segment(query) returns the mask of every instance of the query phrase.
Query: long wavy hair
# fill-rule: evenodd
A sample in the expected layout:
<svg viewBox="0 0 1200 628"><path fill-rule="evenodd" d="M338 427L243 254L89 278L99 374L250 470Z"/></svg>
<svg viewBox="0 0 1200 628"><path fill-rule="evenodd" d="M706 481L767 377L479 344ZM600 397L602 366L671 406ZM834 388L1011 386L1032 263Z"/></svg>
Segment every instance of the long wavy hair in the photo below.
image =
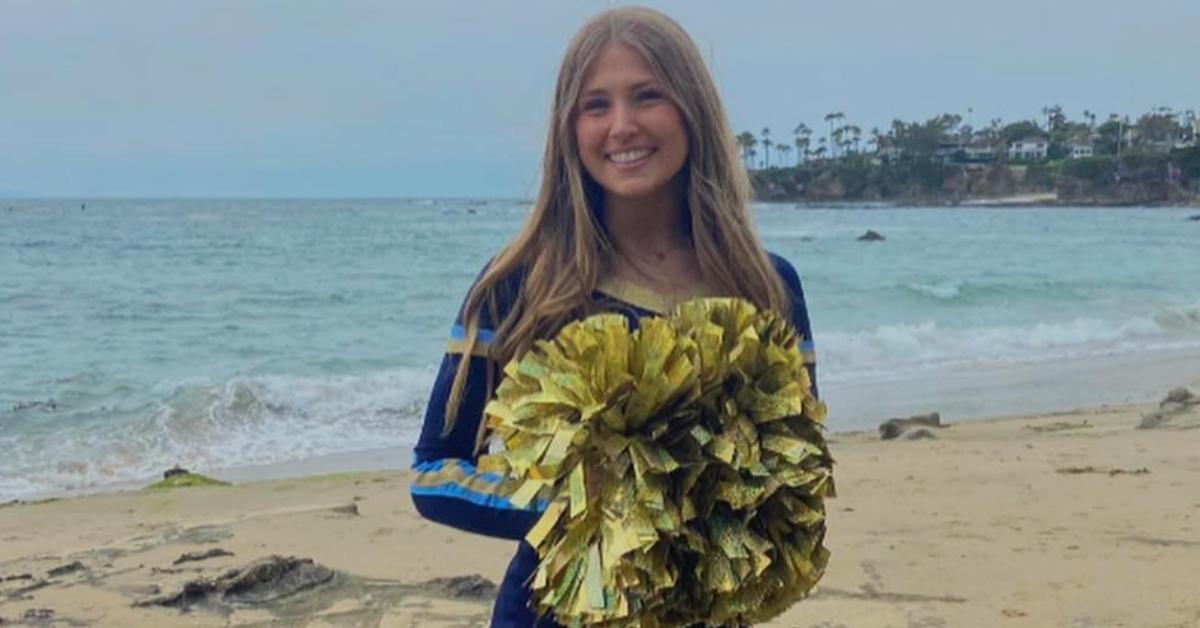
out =
<svg viewBox="0 0 1200 628"><path fill-rule="evenodd" d="M486 306L495 322L504 279L516 273L523 275L520 291L505 317L498 322L488 356L500 366L527 350L535 340L550 337L569 322L595 311L592 296L598 282L614 261L615 249L601 218L604 191L582 167L574 130L578 96L590 64L609 43L627 44L642 55L684 119L689 141L689 153L683 171L690 236L706 283L721 295L745 298L759 307L790 316L788 293L757 236L749 212L750 184L713 80L696 45L680 25L662 13L642 7L621 7L602 12L588 21L570 42L559 70L544 153L539 195L522 229L492 261L466 297L463 313L466 336L465 357L476 348L480 316ZM465 358L459 364L448 399L444 425L446 435L454 426L471 360ZM493 370L489 364L488 392L491 396ZM480 425L479 444L483 443L484 428Z"/></svg>

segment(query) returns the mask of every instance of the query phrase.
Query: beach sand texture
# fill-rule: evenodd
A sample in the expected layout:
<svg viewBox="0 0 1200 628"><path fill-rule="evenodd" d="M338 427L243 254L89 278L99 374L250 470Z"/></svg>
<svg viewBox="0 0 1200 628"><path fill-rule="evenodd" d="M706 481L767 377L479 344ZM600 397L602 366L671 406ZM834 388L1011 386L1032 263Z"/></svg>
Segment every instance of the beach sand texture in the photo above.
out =
<svg viewBox="0 0 1200 628"><path fill-rule="evenodd" d="M1121 406L1055 414L957 423L934 431L933 439L882 441L874 431L832 435L839 497L830 502L828 544L833 558L817 593L766 626L840 627L1064 626L1081 627L1200 625L1200 429L1134 429L1151 406ZM408 473L396 471L257 482L242 485L119 493L0 507L0 625L109 626L485 626L490 613L490 592L478 583L460 583L458 595L429 580L477 574L498 583L515 546L510 543L466 534L425 521L414 512L407 491ZM321 586L256 606L199 605L188 612L134 603L175 593L190 579L215 577L269 555L304 557L337 572ZM233 554L174 564L184 554L219 550Z"/></svg>

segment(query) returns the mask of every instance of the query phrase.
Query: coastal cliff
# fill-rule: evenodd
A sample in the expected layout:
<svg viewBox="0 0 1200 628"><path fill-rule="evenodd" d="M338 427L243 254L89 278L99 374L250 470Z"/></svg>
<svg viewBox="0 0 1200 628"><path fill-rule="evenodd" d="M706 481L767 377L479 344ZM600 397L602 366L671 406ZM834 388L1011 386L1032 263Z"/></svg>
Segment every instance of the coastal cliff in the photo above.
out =
<svg viewBox="0 0 1200 628"><path fill-rule="evenodd" d="M1200 146L1161 155L1102 156L1023 164L1001 163L944 163L933 160L883 161L863 156L836 161L813 161L794 167L751 170L750 175L756 199L769 202L888 202L924 205L951 205L1010 204L1123 206L1128 205L1187 205L1200 203Z"/></svg>

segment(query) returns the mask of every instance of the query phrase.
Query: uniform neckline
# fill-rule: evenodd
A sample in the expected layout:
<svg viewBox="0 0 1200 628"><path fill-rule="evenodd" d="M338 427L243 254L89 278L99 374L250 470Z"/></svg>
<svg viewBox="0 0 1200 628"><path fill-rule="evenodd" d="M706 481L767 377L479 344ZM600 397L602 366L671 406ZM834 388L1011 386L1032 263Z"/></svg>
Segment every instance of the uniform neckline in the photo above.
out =
<svg viewBox="0 0 1200 628"><path fill-rule="evenodd" d="M705 281L696 282L680 293L669 295L663 295L653 290L630 281L611 276L607 276L599 281L596 290L616 299L652 312L664 315L680 303L695 298L714 296L714 292Z"/></svg>

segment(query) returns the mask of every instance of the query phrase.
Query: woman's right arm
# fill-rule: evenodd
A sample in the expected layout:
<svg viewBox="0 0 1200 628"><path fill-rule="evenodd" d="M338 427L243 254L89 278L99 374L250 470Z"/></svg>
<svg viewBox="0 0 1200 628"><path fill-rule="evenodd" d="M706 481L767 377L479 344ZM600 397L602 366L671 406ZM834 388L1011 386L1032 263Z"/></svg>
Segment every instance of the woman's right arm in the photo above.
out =
<svg viewBox="0 0 1200 628"><path fill-rule="evenodd" d="M492 336L489 321L482 321L473 355L463 355L465 334L461 314L453 329L430 396L420 437L414 451L414 478L410 488L413 501L420 514L433 521L471 532L507 539L521 539L541 516L546 504L536 503L527 508L515 507L506 496L512 488L507 479L492 473L478 472L477 439L487 399L487 369L493 364L485 353ZM446 408L458 364L464 359L469 360L469 369L457 417L449 434L443 436Z"/></svg>

